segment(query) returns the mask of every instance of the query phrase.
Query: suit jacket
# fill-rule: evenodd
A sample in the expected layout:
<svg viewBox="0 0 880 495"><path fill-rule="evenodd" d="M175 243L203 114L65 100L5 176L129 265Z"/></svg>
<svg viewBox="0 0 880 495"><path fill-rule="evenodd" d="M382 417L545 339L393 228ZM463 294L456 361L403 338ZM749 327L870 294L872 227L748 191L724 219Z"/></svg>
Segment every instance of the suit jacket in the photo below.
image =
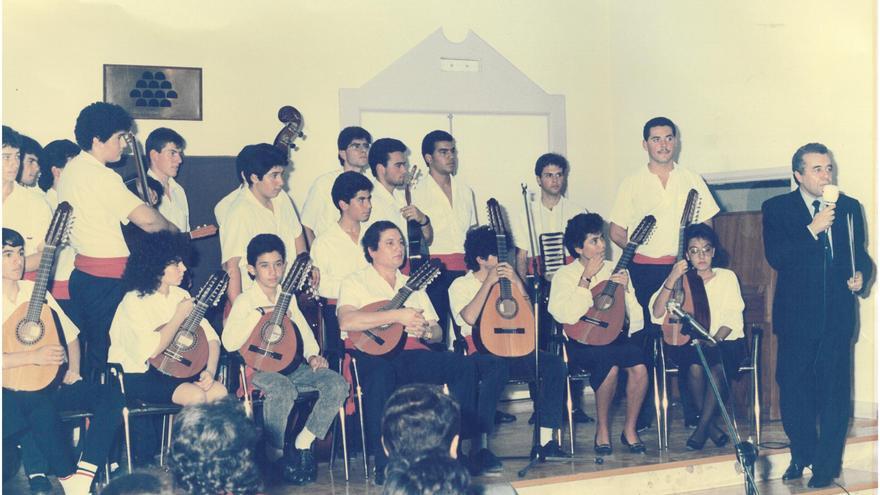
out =
<svg viewBox="0 0 880 495"><path fill-rule="evenodd" d="M848 290L846 281L851 277L851 266L847 222L847 214L853 217L855 258L856 270L863 274L863 293L871 274L872 264L865 250L864 224L860 202L841 194L836 204L835 219L831 227L834 257L827 269L824 268L825 260L823 241L814 239L806 227L812 220L812 213L805 203L800 191L796 190L765 201L762 207L763 219L763 235L766 258L778 275L773 307L773 330L779 337L818 338L826 332L832 332L844 339L850 339L854 333L856 305L855 296Z"/></svg>

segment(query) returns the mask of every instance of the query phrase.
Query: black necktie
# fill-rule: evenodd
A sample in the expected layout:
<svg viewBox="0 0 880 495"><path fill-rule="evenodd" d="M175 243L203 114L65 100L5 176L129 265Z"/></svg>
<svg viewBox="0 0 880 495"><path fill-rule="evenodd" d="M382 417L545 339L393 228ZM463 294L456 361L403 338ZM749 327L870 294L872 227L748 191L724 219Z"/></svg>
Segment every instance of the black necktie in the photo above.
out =
<svg viewBox="0 0 880 495"><path fill-rule="evenodd" d="M830 245L827 232L824 230L817 235L818 240L823 244L824 250L824 255L826 263L830 263L831 257ZM820 204L821 204L819 200L814 200L812 203L814 216L819 213Z"/></svg>

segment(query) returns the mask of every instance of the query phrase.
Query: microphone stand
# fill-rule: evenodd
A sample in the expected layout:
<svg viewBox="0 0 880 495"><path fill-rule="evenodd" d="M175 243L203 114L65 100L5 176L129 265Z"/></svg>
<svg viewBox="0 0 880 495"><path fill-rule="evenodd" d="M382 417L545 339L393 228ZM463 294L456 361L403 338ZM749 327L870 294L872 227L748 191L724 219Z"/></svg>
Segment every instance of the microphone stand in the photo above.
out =
<svg viewBox="0 0 880 495"><path fill-rule="evenodd" d="M535 324L535 343L534 356L536 396L533 401L535 419L532 438L532 445L529 457L529 463L517 473L520 478L525 477L530 469L540 462L546 461L541 454L540 434L541 414L540 400L543 396L543 383L540 375L539 360L539 331L540 327L539 320L540 315L539 310L540 282L537 261L534 255L532 261L533 272L532 295L532 307ZM528 197L528 192L525 183L521 185L529 236L530 245L532 254L537 252Z"/></svg>
<svg viewBox="0 0 880 495"><path fill-rule="evenodd" d="M707 340L716 346L719 342L690 314L682 310L679 304L672 301L667 306L667 310L679 318L683 324L687 325L697 333L700 338L692 337L691 344L696 348L699 358L720 410L730 437L734 440L734 444L737 460L743 470L746 495L758 495L758 491L754 477L754 466L758 456L758 448L751 442L742 440L728 413L717 384L708 364L699 338Z"/></svg>

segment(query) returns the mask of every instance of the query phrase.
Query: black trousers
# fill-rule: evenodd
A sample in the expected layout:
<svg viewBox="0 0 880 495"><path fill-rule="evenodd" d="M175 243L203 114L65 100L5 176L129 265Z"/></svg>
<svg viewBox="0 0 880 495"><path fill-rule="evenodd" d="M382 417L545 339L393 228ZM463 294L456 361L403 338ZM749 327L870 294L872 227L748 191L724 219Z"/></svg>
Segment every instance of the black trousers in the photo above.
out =
<svg viewBox="0 0 880 495"><path fill-rule="evenodd" d="M63 385L57 389L34 392L20 392L3 389L3 414L19 414L26 426L17 433L22 449L22 461L27 473L53 473L59 476L67 476L75 470L76 463L66 431L60 420L59 413L65 411L84 410L93 414L83 442L81 460L98 466L105 462L115 435L122 421L123 396L115 386L90 383L81 380L71 385Z"/></svg>
<svg viewBox="0 0 880 495"><path fill-rule="evenodd" d="M839 474L848 424L851 413L851 381L852 339L844 334L829 331L820 337L804 338L797 336L779 336L777 355L777 380L780 391L780 407L784 429L789 439L793 462L803 465L812 464L812 470L815 475L834 477Z"/></svg>
<svg viewBox="0 0 880 495"><path fill-rule="evenodd" d="M356 358L359 378L363 393L363 409L367 447L375 454L375 464L377 469L384 469L387 460L380 442L382 417L385 403L397 387L413 383L446 384L461 408L463 437L474 436L473 425L477 424L476 411L476 369L474 363L463 356L449 352L418 350L405 350L390 358L373 356L357 350L351 350L352 356Z"/></svg>
<svg viewBox="0 0 880 495"><path fill-rule="evenodd" d="M80 330L80 339L85 346L86 352L83 357L82 366L82 376L90 377L94 371L100 372L106 367L109 344L109 330L117 308L124 295L123 285L120 279L96 277L76 269L71 274L69 285L71 297L71 303L78 308L74 315L69 315Z"/></svg>

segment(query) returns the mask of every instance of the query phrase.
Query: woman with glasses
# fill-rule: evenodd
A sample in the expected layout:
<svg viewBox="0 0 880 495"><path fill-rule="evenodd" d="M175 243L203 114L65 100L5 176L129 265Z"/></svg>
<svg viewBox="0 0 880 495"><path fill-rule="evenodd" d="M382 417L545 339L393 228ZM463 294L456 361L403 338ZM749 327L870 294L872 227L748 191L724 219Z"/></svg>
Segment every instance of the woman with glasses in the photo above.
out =
<svg viewBox="0 0 880 495"><path fill-rule="evenodd" d="M709 307L710 321L707 330L719 342L718 346L704 341L703 349L714 378L719 385L723 385L722 364L729 377L744 355L745 347L743 315L744 305L738 280L733 271L716 267L714 262L723 257L723 250L719 247L717 233L710 227L702 223L689 226L685 231L686 254L685 259L677 262L659 290L653 294L650 303L652 321L660 325L666 316L667 306L674 284L690 269L696 270L703 282ZM694 404L702 407L697 427L686 443L688 450L701 450L709 437L717 447L723 446L730 440L722 425L717 419L717 404L711 388L707 383L696 349L692 345L671 346L666 346L666 356L679 367L680 373L687 373L689 390Z"/></svg>

